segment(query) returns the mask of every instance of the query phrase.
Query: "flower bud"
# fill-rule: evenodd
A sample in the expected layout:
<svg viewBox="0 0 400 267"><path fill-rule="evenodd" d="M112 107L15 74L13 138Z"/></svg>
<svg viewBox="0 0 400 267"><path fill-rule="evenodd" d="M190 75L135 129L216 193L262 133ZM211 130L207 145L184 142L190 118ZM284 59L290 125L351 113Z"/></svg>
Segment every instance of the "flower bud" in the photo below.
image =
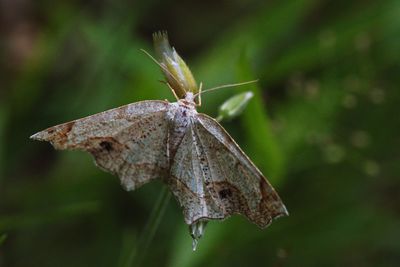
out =
<svg viewBox="0 0 400 267"><path fill-rule="evenodd" d="M241 93L234 96L225 101L220 107L219 110L219 114L217 118L218 121L225 120L231 120L241 114L247 105L250 100L253 96L253 93L250 91L242 93Z"/></svg>
<svg viewBox="0 0 400 267"><path fill-rule="evenodd" d="M198 87L194 78L190 70L186 64L183 60L178 54L173 47L171 47L168 40L168 36L166 32L158 32L153 34L153 40L156 53L163 72L166 79L168 83L175 92L179 98L184 98L187 91L188 92L197 93L198 91Z"/></svg>

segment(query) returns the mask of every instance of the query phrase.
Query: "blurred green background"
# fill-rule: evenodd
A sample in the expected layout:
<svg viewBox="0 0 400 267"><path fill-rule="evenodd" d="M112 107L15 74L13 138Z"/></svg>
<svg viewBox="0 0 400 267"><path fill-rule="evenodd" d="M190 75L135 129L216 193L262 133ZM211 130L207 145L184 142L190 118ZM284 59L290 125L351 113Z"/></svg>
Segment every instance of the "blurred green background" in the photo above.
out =
<svg viewBox="0 0 400 267"><path fill-rule="evenodd" d="M398 113L400 97L400 0L373 1L320 1L314 0L280 1L243 0L205 1L152 0L142 1L66 1L1 0L0 5L1 59L0 86L0 266L172 266L400 266L400 121ZM89 154L78 151L55 151L49 144L28 140L30 135L47 127L125 104L146 99L174 99L166 86L158 82L162 77L159 68L138 49L143 48L153 53L150 35L156 30L167 30L172 43L191 68L198 82L202 81L206 87L258 78L259 84L204 94L201 111L215 117L219 107L227 98L241 91L251 90L256 94L240 118L222 123L275 186L291 215L280 219L263 231L240 216L209 224L196 252L191 252L191 240L176 200L170 200L152 241L147 247L144 241L149 234L147 222L163 188L162 182L153 182L133 192L124 192L117 178L96 168Z"/></svg>

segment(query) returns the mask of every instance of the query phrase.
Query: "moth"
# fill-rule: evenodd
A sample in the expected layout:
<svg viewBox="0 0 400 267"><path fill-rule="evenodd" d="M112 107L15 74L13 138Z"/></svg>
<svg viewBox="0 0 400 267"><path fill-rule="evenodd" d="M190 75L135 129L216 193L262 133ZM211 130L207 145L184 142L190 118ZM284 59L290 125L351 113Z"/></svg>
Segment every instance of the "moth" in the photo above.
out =
<svg viewBox="0 0 400 267"><path fill-rule="evenodd" d="M222 220L234 214L241 214L260 227L265 228L273 219L289 214L277 193L259 170L224 129L215 119L196 111L196 107L201 104L202 85L197 86L192 74L186 64L170 45L165 31L153 34L155 49L161 61L154 59L166 77L166 83L176 98L177 102L153 100L137 102L52 127L32 135L32 139L48 141L57 149L76 149L86 151L93 155L96 164L102 169L118 176L125 190L133 190L155 179L162 179L169 188L183 209L184 219L191 229L192 237L196 240L203 234L205 223L210 220Z"/></svg>

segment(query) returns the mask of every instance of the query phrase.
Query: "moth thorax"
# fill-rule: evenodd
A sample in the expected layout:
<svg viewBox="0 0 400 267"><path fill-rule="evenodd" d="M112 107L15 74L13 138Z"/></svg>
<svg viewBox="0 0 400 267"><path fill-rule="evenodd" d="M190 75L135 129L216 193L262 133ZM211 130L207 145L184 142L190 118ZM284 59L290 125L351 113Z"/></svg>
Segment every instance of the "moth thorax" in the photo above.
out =
<svg viewBox="0 0 400 267"><path fill-rule="evenodd" d="M186 134L188 125L189 125L193 111L193 106L184 99L180 99L176 109L174 109L173 116L174 117L170 117L169 137L168 144L169 156L170 160L174 160L175 154L183 139Z"/></svg>
<svg viewBox="0 0 400 267"><path fill-rule="evenodd" d="M188 92L185 94L185 98L184 98L186 102L195 104L195 97L193 93L192 92Z"/></svg>

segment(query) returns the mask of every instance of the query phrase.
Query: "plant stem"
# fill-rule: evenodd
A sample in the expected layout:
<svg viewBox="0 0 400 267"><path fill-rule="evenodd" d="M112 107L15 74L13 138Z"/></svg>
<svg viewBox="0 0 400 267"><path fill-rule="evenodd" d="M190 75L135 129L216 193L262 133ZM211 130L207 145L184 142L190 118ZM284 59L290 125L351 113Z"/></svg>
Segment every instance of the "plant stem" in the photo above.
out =
<svg viewBox="0 0 400 267"><path fill-rule="evenodd" d="M139 240L139 245L134 248L129 256L127 261L125 265L127 267L136 266L140 266L159 226L168 204L171 196L171 194L165 186L164 186L161 191L155 205L154 206L141 236ZM137 253L140 249L141 253Z"/></svg>

